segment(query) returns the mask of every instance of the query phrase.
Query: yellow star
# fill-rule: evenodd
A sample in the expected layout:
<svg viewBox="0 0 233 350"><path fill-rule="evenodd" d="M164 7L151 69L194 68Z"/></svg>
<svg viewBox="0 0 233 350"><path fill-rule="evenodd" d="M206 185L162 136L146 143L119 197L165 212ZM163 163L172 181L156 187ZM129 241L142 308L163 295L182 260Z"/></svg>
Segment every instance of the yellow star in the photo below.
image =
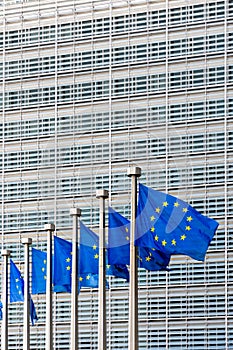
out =
<svg viewBox="0 0 233 350"><path fill-rule="evenodd" d="M156 218L152 215L150 218L151 221L154 221L155 219Z"/></svg>
<svg viewBox="0 0 233 350"><path fill-rule="evenodd" d="M187 219L188 222L190 222L194 219L190 216L188 216Z"/></svg>
<svg viewBox="0 0 233 350"><path fill-rule="evenodd" d="M185 240L186 236L185 234L180 237L181 240Z"/></svg>
<svg viewBox="0 0 233 350"><path fill-rule="evenodd" d="M68 266L65 268L69 271L71 268L72 267Z"/></svg>
<svg viewBox="0 0 233 350"><path fill-rule="evenodd" d="M176 246L174 245L176 245L176 240L174 238L172 241L172 245Z"/></svg>
<svg viewBox="0 0 233 350"><path fill-rule="evenodd" d="M155 210L156 213L160 213L161 210L158 206Z"/></svg>
<svg viewBox="0 0 233 350"><path fill-rule="evenodd" d="M45 270L45 268L40 269L42 270L43 273Z"/></svg>
<svg viewBox="0 0 233 350"><path fill-rule="evenodd" d="M79 280L80 282L84 280L83 279L80 275Z"/></svg>
<svg viewBox="0 0 233 350"><path fill-rule="evenodd" d="M20 281L19 280L17 277L15 280L16 283Z"/></svg>
<svg viewBox="0 0 233 350"><path fill-rule="evenodd" d="M154 238L155 241L158 241L159 239L158 235L157 234Z"/></svg>
<svg viewBox="0 0 233 350"><path fill-rule="evenodd" d="M126 227L125 230L127 233L129 231L128 227Z"/></svg>
<svg viewBox="0 0 233 350"><path fill-rule="evenodd" d="M47 278L46 274L45 276L44 274L44 280L48 279Z"/></svg>
<svg viewBox="0 0 233 350"><path fill-rule="evenodd" d="M88 275L86 276L86 280L88 280L92 277L89 275Z"/></svg>
<svg viewBox="0 0 233 350"><path fill-rule="evenodd" d="M71 260L72 259L68 258L67 257L66 262L70 262Z"/></svg>
<svg viewBox="0 0 233 350"><path fill-rule="evenodd" d="M165 247L167 243L164 239L162 242L163 247L164 245Z"/></svg>
<svg viewBox="0 0 233 350"><path fill-rule="evenodd" d="M164 203L163 201L163 206L166 207L168 206L168 202L166 200Z"/></svg>
<svg viewBox="0 0 233 350"><path fill-rule="evenodd" d="M142 261L142 258L139 256L136 257L141 261Z"/></svg>
<svg viewBox="0 0 233 350"><path fill-rule="evenodd" d="M191 227L190 226L186 226L186 230L189 231L191 230Z"/></svg>
<svg viewBox="0 0 233 350"><path fill-rule="evenodd" d="M153 227L149 230L152 232L156 231L155 230L155 228Z"/></svg>
<svg viewBox="0 0 233 350"><path fill-rule="evenodd" d="M183 210L181 210L185 213L189 211L188 210L187 208L183 208Z"/></svg>
<svg viewBox="0 0 233 350"><path fill-rule="evenodd" d="M177 202L175 202L174 205L174 207L178 207L180 204Z"/></svg>
<svg viewBox="0 0 233 350"><path fill-rule="evenodd" d="M151 259L151 257L147 256L146 258L146 262L147 260L149 262Z"/></svg>
<svg viewBox="0 0 233 350"><path fill-rule="evenodd" d="M109 269L110 269L110 265L106 265L106 268Z"/></svg>
<svg viewBox="0 0 233 350"><path fill-rule="evenodd" d="M47 262L48 261L44 260L43 263L46 264Z"/></svg>
<svg viewBox="0 0 233 350"><path fill-rule="evenodd" d="M99 255L97 254L95 254L94 257L96 259L98 259Z"/></svg>
<svg viewBox="0 0 233 350"><path fill-rule="evenodd" d="M92 248L94 249L92 250L95 250L97 249L97 246L95 245L94 244Z"/></svg>
<svg viewBox="0 0 233 350"><path fill-rule="evenodd" d="M129 236L126 236L126 240L129 241L130 237L129 239Z"/></svg>

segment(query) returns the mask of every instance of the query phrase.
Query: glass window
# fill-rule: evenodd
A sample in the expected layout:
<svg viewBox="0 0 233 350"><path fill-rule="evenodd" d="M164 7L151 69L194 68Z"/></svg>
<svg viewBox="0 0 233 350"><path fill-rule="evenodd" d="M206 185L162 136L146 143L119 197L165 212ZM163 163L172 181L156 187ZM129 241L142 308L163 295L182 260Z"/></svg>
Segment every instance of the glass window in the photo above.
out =
<svg viewBox="0 0 233 350"><path fill-rule="evenodd" d="M195 21L199 21L204 19L204 4L195 4L197 5L193 5L192 10L192 20Z"/></svg>

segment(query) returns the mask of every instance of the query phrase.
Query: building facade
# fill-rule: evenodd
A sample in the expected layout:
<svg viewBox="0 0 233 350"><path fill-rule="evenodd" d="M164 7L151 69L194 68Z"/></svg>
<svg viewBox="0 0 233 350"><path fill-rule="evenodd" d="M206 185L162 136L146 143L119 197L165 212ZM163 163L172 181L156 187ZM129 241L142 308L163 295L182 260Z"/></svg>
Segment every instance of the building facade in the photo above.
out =
<svg viewBox="0 0 233 350"><path fill-rule="evenodd" d="M98 232L98 201L95 197L96 189L110 189L109 204L126 217L130 218L130 182L125 171L130 165L142 167L141 182L158 190L166 191L188 202L201 212L217 220L220 225L203 264L183 256L173 256L169 272L156 272L140 271L139 292L139 349L180 350L233 349L233 100L233 0L224 0L100 0L36 0L2 0L0 4L0 133L1 210L0 219L2 247L12 250L12 257L22 270L24 256L20 238L32 237L34 247L46 250L44 223L55 223L57 235L70 240L72 221L68 211L74 206L82 208L82 221ZM107 309L108 349L128 349L128 283L111 278L107 295L108 305ZM79 299L79 349L97 349L97 328L98 306L97 291L86 289L81 292ZM54 348L58 350L70 348L70 294L53 295L54 327ZM45 349L45 295L34 295L33 299L37 308L39 320L31 330L31 349ZM9 349L22 349L22 304L10 305Z"/></svg>

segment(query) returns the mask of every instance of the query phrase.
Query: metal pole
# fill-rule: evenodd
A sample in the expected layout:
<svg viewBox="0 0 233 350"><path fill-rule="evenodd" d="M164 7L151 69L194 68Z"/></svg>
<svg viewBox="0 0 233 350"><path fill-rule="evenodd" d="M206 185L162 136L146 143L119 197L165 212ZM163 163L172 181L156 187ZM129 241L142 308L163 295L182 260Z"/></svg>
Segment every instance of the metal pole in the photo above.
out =
<svg viewBox="0 0 233 350"><path fill-rule="evenodd" d="M73 225L72 248L72 283L71 306L71 342L70 349L73 350L73 349L78 350L78 259L79 261L78 254L79 231L79 224L78 226L80 215L81 217L81 209L77 208L71 208L70 210L70 214L73 218Z"/></svg>
<svg viewBox="0 0 233 350"><path fill-rule="evenodd" d="M45 349L48 350L52 350L53 348L53 325L52 304L52 234L55 230L55 225L53 224L47 224L43 227L47 232L47 259L46 266L47 264L46 279L46 344Z"/></svg>
<svg viewBox="0 0 233 350"><path fill-rule="evenodd" d="M4 250L2 251L3 261L3 280L2 299L3 308L2 311L2 323L1 342L1 349L4 350L8 350L8 260L10 256L10 251L8 250Z"/></svg>
<svg viewBox="0 0 233 350"><path fill-rule="evenodd" d="M23 350L29 350L30 348L30 303L29 282L29 247L32 243L32 239L30 238L24 238L23 237L22 242L24 245L24 249L25 253L24 262L25 266L24 267L24 320L23 339Z"/></svg>
<svg viewBox="0 0 233 350"><path fill-rule="evenodd" d="M105 246L105 199L108 198L108 194L109 194L107 190L97 190L96 197L100 199L99 204L100 202L100 209L99 232L99 293L98 316L98 350L106 350L106 269Z"/></svg>
<svg viewBox="0 0 233 350"><path fill-rule="evenodd" d="M130 241L130 275L129 298L129 327L128 350L138 350L138 279L137 256L137 248L134 243L135 239L135 229L137 206L137 178L141 176L141 168L137 167L128 168L127 174L131 179L132 186L131 193L131 218Z"/></svg>

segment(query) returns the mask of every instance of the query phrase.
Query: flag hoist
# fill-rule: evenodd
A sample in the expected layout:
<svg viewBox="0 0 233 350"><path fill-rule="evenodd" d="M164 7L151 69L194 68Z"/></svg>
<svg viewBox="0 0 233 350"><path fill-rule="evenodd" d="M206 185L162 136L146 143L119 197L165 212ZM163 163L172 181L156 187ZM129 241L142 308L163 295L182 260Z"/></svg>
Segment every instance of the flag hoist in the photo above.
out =
<svg viewBox="0 0 233 350"><path fill-rule="evenodd" d="M1 345L1 350L8 350L8 262L10 255L10 251L8 250L4 250L2 251L3 261L3 280L2 299L3 307L2 314L3 312L2 319Z"/></svg>
<svg viewBox="0 0 233 350"><path fill-rule="evenodd" d="M96 191L96 197L99 198L99 206L100 204L99 211L99 288L98 321L98 350L106 350L106 265L105 242L105 199L108 198L109 194L107 190L102 189Z"/></svg>
<svg viewBox="0 0 233 350"><path fill-rule="evenodd" d="M78 263L79 259L78 254L78 244L80 240L80 226L79 221L81 214L81 209L77 208L70 208L70 214L73 218L73 224L72 247L72 273L71 284L72 282L71 295L71 341L70 350L74 349L78 350L78 277L79 273L78 268Z"/></svg>
<svg viewBox="0 0 233 350"><path fill-rule="evenodd" d="M50 350L53 349L53 327L52 306L52 239L53 233L55 230L55 225L53 224L47 224L43 227L47 232L47 261L46 266L47 264L46 283L46 350Z"/></svg>
<svg viewBox="0 0 233 350"><path fill-rule="evenodd" d="M135 232L136 224L137 202L137 178L141 176L141 168L137 167L130 167L127 171L128 177L131 177L131 212L130 245L130 275L129 298L129 324L128 345L128 349L133 350L138 350L138 280L137 257L137 248L135 245Z"/></svg>

